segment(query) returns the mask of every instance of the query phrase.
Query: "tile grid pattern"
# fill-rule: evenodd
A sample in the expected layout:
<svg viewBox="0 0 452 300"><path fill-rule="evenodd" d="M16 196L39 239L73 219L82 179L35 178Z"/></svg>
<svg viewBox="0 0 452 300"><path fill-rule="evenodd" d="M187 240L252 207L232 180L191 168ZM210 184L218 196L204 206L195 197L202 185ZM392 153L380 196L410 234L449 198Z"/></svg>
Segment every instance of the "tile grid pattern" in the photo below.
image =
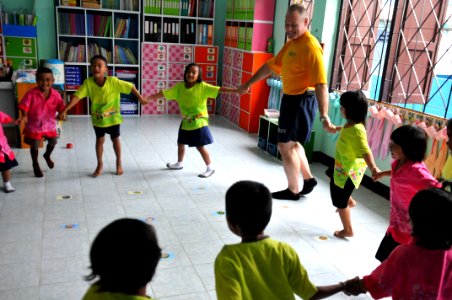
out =
<svg viewBox="0 0 452 300"><path fill-rule="evenodd" d="M43 179L33 177L30 155L27 149L15 149L20 166L13 170L12 183L18 190L10 194L0 193L0 299L80 299L89 285L82 277L89 274L89 246L100 229L113 220L123 217L134 217L152 223L156 228L163 251L171 255L160 261L156 275L148 288L148 294L159 299L215 299L213 268L214 259L225 243L235 243L239 241L228 229L223 215L217 213L224 210L224 195L228 187L237 180L248 179L264 182L272 191L286 186L285 176L280 162L258 149L256 135L247 134L219 116L211 118L211 130L216 142L209 147L217 172L207 180L196 177L205 167L196 149L188 149L184 169L177 172L165 169L166 162L174 162L176 157L176 139L180 118L175 116L154 116L138 118L126 118L121 128L124 176L114 176L115 158L111 142L107 141L105 146L103 175L96 179L89 177L96 165L94 147L95 137L89 118L72 118L64 124L61 138L54 153L55 169L48 170L40 152L40 163L45 175ZM296 249L313 282L318 285L334 283L354 276L367 274L378 264L373 255L386 228L390 203L362 187L354 193L359 204L352 212L352 221L357 235L348 241L334 238L331 233L340 228L340 221L331 204L324 166L314 163L312 169L320 183L313 193L297 202L275 201L272 219L266 232L274 238L288 242ZM69 141L75 145L73 149L63 148ZM346 299L345 295L339 294L331 299ZM357 299L370 299L367 294ZM324 242L319 236L329 237Z"/></svg>

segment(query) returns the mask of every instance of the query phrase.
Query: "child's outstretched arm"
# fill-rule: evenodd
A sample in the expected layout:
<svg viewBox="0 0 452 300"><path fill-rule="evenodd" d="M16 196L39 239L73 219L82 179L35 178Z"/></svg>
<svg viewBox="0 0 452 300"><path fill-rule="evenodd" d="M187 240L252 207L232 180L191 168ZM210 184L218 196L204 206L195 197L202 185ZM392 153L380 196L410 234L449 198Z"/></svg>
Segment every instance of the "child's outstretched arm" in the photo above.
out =
<svg viewBox="0 0 452 300"><path fill-rule="evenodd" d="M139 102L143 105L149 104L147 103L149 102L145 96L144 98L136 88L134 85L131 92L137 97L137 98Z"/></svg>
<svg viewBox="0 0 452 300"><path fill-rule="evenodd" d="M158 92L160 93L157 93L153 95L147 96L146 99L149 103L149 101L157 99L162 98L164 97L163 92Z"/></svg>
<svg viewBox="0 0 452 300"><path fill-rule="evenodd" d="M376 178L377 174L381 172L380 170L376 165L373 156L372 152L370 152L363 155L363 159L364 159L372 174L372 178L375 180L378 180L374 178Z"/></svg>
<svg viewBox="0 0 452 300"><path fill-rule="evenodd" d="M238 89L237 88L221 87L220 88L219 93L238 93Z"/></svg>
<svg viewBox="0 0 452 300"><path fill-rule="evenodd" d="M363 280L356 276L355 278L347 280L345 283L345 294L349 296L351 295L356 296L360 294L368 292L364 285Z"/></svg>
<svg viewBox="0 0 452 300"><path fill-rule="evenodd" d="M27 112L22 109L20 109L21 115L15 122L16 124L17 125L23 124L27 123L28 119L27 114Z"/></svg>
<svg viewBox="0 0 452 300"><path fill-rule="evenodd" d="M81 100L76 96L72 95L70 101L63 111L62 110L61 117L64 120L68 119L67 118L67 112L79 102Z"/></svg>
<svg viewBox="0 0 452 300"><path fill-rule="evenodd" d="M335 294L339 292L344 291L346 286L344 282L340 282L340 283L332 285L324 286L317 286L317 292L309 299L321 299L326 298Z"/></svg>

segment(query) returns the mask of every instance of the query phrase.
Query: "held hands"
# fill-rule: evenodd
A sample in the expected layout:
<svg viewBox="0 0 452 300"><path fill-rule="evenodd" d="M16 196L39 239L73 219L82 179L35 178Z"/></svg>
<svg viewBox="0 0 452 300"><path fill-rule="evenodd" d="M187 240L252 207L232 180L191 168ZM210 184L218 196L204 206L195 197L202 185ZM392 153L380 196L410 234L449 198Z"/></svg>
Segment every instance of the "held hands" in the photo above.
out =
<svg viewBox="0 0 452 300"><path fill-rule="evenodd" d="M366 292L363 288L360 278L358 276L354 277L356 278L350 279L344 282L345 285L344 292L346 295L351 296L351 295L356 296L362 293L366 293Z"/></svg>
<svg viewBox="0 0 452 300"><path fill-rule="evenodd" d="M372 171L372 179L375 181L377 181L383 177L386 176L386 172L385 171L381 171L377 168L376 167L376 172Z"/></svg>
<svg viewBox="0 0 452 300"><path fill-rule="evenodd" d="M335 125L330 122L329 118L326 118L322 120L322 124L324 129L328 132L331 133L335 133L340 130L340 127L336 127Z"/></svg>
<svg viewBox="0 0 452 300"><path fill-rule="evenodd" d="M243 94L249 92L250 88L250 86L249 85L245 83L246 84L243 84L236 89L236 92L240 94Z"/></svg>
<svg viewBox="0 0 452 300"><path fill-rule="evenodd" d="M27 123L28 119L26 115L22 115L22 116L18 118L15 122L16 125L20 125L25 124Z"/></svg>
<svg viewBox="0 0 452 300"><path fill-rule="evenodd" d="M138 100L140 103L140 104L144 105L148 104L150 100L149 97L142 97L142 96L138 98Z"/></svg>

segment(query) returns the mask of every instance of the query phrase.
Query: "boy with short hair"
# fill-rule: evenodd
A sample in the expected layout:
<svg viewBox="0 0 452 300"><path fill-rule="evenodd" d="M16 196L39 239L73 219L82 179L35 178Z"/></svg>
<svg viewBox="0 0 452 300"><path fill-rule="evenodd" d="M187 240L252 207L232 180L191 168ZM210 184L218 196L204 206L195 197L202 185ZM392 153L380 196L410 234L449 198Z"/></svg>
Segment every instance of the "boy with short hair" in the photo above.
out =
<svg viewBox="0 0 452 300"><path fill-rule="evenodd" d="M274 240L264 234L264 230L270 220L272 211L272 196L268 189L263 184L251 181L240 181L231 186L226 194L226 217L229 229L234 233L242 238L241 244L225 245L217 257L215 263L215 270L216 290L218 299L295 299L294 293L304 299L318 299L330 296L344 290L346 284L342 283L328 286L316 286L310 282L306 271L300 262L296 251L288 244Z"/></svg>
<svg viewBox="0 0 452 300"><path fill-rule="evenodd" d="M70 101L63 113L64 119L69 110L76 105L77 102L86 97L90 97L91 103L91 113L92 121L96 136L96 154L98 163L96 168L92 175L94 177L101 175L103 168L103 146L105 139L105 134L109 134L112 141L114 150L116 157L116 175L123 175L123 170L121 160L120 125L123 119L120 113L120 93L133 93L141 104L148 104L147 100L143 97L132 83L121 80L113 76L106 76L108 69L107 61L105 57L97 55L91 58L90 63L90 70L93 76L86 79L76 93L72 96Z"/></svg>
<svg viewBox="0 0 452 300"><path fill-rule="evenodd" d="M96 280L84 295L83 300L147 300L151 299L146 294L146 287L153 277L159 261L161 257L161 250L159 246L155 230L152 225L136 219L125 218L114 221L101 230L94 240L90 249L91 274L84 278L88 281Z"/></svg>
<svg viewBox="0 0 452 300"><path fill-rule="evenodd" d="M54 168L54 163L51 158L51 154L57 143L58 134L56 128L56 113L62 114L64 107L64 103L61 96L56 90L52 88L54 81L53 72L48 68L42 67L37 69L36 74L36 81L38 86L28 91L20 103L19 108L22 114L17 123L25 123L24 136L24 142L30 146L30 151L34 173L35 177L44 177L38 161L39 145L42 139L47 139L47 144L46 151L43 156L47 164L50 169Z"/></svg>

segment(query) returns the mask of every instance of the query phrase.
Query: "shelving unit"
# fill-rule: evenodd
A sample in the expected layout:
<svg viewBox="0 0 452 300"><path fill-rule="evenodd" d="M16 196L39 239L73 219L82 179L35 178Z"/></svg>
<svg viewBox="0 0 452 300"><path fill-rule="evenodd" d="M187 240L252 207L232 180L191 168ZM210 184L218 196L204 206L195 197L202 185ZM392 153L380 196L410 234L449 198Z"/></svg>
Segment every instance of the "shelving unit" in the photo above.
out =
<svg viewBox="0 0 452 300"><path fill-rule="evenodd" d="M162 90L169 88L182 81L185 66L193 62L199 64L202 70L204 81L213 85L217 84L218 47L213 46L214 0L164 0L158 1L144 0L143 7L142 65L141 92L146 95L157 93ZM180 112L176 101L167 101L162 97L141 108L142 115L180 114ZM215 99L208 99L208 114L215 114Z"/></svg>
<svg viewBox="0 0 452 300"><path fill-rule="evenodd" d="M141 32L141 16L139 0L104 0L100 1L82 0L62 0L56 2L56 20L58 52L59 58L65 62L65 73L66 83L65 87L68 92L68 98L75 92L89 75L89 60L95 55L101 55L107 58L109 71L109 75L113 75L123 80L133 82L138 89L140 85L140 67L139 63L141 58L140 40ZM134 96L122 94L121 99L121 114L126 115L139 115L139 103ZM69 113L75 115L89 115L89 99L82 99Z"/></svg>
<svg viewBox="0 0 452 300"><path fill-rule="evenodd" d="M271 155L281 160L281 155L277 147L278 123L278 119L269 118L262 114L259 118L258 141L258 147L267 152ZM314 143L315 137L315 131L311 131L311 140L303 145L309 162L312 162L313 150Z"/></svg>
<svg viewBox="0 0 452 300"><path fill-rule="evenodd" d="M255 0L246 2L235 0L227 0L227 12L225 42L225 46L223 58L223 85L233 87L237 87L248 80L255 72L274 55L266 52L268 39L272 37L273 33L273 23L275 0ZM257 133L259 126L259 116L262 115L266 107L269 93L269 87L263 80L253 84L249 93L243 95L231 94L221 94L221 115L250 133Z"/></svg>

